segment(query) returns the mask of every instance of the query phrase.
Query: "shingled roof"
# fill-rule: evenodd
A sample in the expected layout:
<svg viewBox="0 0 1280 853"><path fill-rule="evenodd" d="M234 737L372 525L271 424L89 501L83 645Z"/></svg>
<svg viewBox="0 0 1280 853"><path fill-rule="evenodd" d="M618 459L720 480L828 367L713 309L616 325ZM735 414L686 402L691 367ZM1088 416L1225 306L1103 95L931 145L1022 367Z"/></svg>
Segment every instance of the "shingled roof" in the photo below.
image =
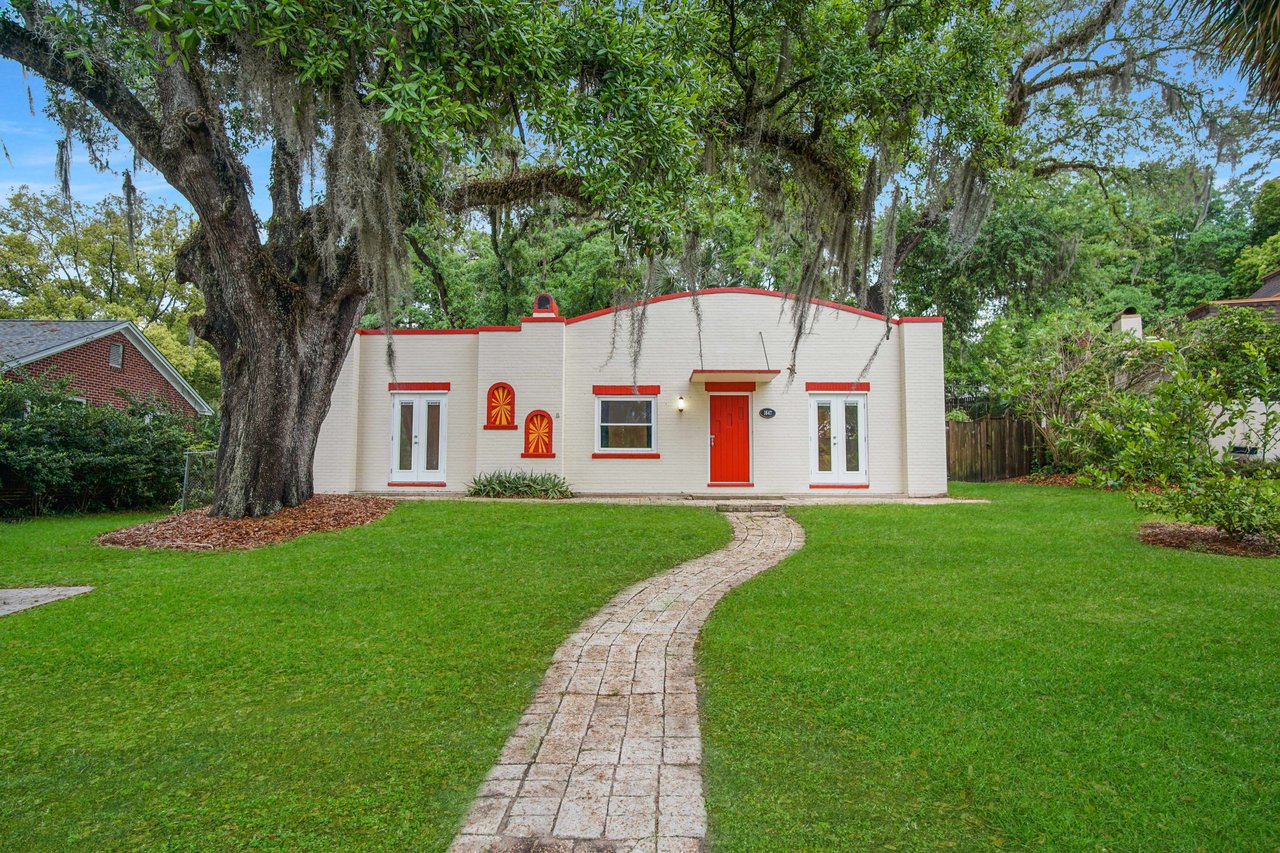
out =
<svg viewBox="0 0 1280 853"><path fill-rule="evenodd" d="M120 331L193 407L201 415L212 415L212 409L196 391L138 329L132 322L124 320L44 320L19 319L15 320L0 320L0 374L53 355L82 344Z"/></svg>
<svg viewBox="0 0 1280 853"><path fill-rule="evenodd" d="M9 366L18 366L67 348L83 340L96 338L113 332L130 323L120 320L0 320L0 363Z"/></svg>

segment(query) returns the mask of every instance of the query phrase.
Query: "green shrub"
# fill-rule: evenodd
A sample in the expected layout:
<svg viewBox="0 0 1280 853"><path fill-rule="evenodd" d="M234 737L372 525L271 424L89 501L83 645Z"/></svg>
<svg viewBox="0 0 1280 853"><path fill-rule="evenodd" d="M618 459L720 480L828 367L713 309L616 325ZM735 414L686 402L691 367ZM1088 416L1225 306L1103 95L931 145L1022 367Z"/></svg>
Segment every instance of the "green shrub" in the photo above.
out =
<svg viewBox="0 0 1280 853"><path fill-rule="evenodd" d="M946 411L945 420L951 422L971 422L972 419L968 413L962 409L956 409Z"/></svg>
<svg viewBox="0 0 1280 853"><path fill-rule="evenodd" d="M495 498L529 498L558 499L571 497L571 492L567 481L557 474L510 470L511 471L495 471L479 475L469 484L467 493L471 496Z"/></svg>
<svg viewBox="0 0 1280 853"><path fill-rule="evenodd" d="M1140 509L1212 526L1232 537L1258 536L1280 543L1280 486L1273 467L1265 464L1242 465L1234 463L1221 441L1248 412L1252 400L1235 398L1216 368L1193 364L1184 353L1165 341L1152 348L1160 357L1161 378L1148 392L1108 389L1101 391L1090 413L1066 434L1074 456L1085 463L1085 479L1092 484L1127 489ZM1280 414L1267 412L1260 433L1274 437L1280 429Z"/></svg>
<svg viewBox="0 0 1280 853"><path fill-rule="evenodd" d="M131 405L127 410L83 404L73 400L65 384L38 379L0 380L0 487L21 502L6 508L9 513L38 515L59 510L81 511L151 507L169 504L180 494L184 451L193 443L188 421L157 402Z"/></svg>

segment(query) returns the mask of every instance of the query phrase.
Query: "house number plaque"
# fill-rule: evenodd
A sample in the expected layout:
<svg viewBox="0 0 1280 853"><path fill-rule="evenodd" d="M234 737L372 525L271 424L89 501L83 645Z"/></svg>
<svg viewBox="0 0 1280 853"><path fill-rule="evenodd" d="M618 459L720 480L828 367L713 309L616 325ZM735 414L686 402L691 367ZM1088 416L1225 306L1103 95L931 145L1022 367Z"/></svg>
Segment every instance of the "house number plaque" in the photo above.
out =
<svg viewBox="0 0 1280 853"><path fill-rule="evenodd" d="M775 417L776 413L774 409L765 407L767 408L763 408L759 411L759 415L763 418L767 419Z"/></svg>

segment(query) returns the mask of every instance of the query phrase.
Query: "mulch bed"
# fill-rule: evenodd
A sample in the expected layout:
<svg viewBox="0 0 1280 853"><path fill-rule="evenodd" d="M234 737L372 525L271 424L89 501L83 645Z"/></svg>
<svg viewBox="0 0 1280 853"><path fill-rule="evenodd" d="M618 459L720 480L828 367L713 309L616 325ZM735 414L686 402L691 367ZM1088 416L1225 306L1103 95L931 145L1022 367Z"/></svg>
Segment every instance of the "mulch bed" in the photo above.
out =
<svg viewBox="0 0 1280 853"><path fill-rule="evenodd" d="M1138 537L1145 544L1232 556L1265 557L1280 556L1280 546L1259 537L1231 538L1211 526L1179 522L1146 522L1140 526Z"/></svg>
<svg viewBox="0 0 1280 853"><path fill-rule="evenodd" d="M1074 474L1048 474L1042 475L1034 474L1011 478L1001 482L1025 485L1037 485L1067 487L1083 487Z"/></svg>
<svg viewBox="0 0 1280 853"><path fill-rule="evenodd" d="M381 498L334 495L318 495L296 507L286 508L268 516L231 519L209 516L207 509L196 509L104 534L97 539L101 545L130 548L159 548L190 551L225 549L248 549L287 541L308 533L338 530L369 523L385 516L395 505L395 501Z"/></svg>

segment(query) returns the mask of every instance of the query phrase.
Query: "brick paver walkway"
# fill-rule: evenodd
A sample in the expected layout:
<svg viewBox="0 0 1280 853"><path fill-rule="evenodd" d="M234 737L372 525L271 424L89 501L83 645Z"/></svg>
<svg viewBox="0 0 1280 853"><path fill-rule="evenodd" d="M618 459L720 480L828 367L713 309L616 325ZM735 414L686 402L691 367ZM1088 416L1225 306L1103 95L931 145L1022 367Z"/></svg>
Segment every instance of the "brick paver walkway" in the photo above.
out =
<svg viewBox="0 0 1280 853"><path fill-rule="evenodd" d="M560 646L536 694L481 789L451 851L646 851L650 853L701 850L706 829L694 655L695 638L715 604L727 591L776 564L803 544L803 530L784 514L728 513L735 535L727 548L685 563L623 591Z"/></svg>

